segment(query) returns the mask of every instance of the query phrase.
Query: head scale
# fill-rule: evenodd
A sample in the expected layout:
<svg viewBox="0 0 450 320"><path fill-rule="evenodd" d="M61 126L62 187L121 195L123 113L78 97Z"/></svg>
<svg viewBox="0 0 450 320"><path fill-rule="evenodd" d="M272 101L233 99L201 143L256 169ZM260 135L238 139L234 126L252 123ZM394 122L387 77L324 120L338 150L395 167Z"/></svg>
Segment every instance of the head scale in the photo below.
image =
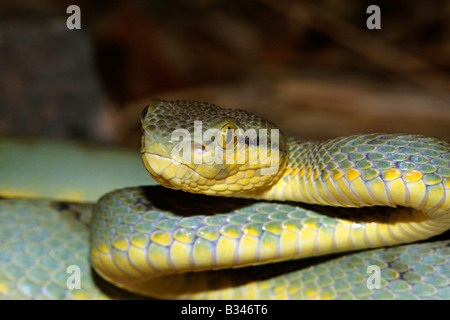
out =
<svg viewBox="0 0 450 320"><path fill-rule="evenodd" d="M202 102L152 100L142 113L142 142L141 151L144 164L152 177L166 187L197 193L214 195L237 196L245 192L259 190L269 187L278 180L286 164L288 151L285 138L275 125L263 118L243 110L233 109L223 109L216 105Z"/></svg>

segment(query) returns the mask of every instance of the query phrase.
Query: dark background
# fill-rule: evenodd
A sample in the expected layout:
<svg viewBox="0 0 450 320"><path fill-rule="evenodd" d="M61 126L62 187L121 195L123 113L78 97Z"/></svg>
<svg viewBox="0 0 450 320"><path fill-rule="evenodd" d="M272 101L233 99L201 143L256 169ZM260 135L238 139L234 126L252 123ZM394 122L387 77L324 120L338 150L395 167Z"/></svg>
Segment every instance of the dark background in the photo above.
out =
<svg viewBox="0 0 450 320"><path fill-rule="evenodd" d="M336 1L204 0L60 1L0 1L0 135L43 136L93 141L135 146L139 144L141 110L150 98L207 100L223 106L246 109L267 117L280 126L285 133L315 139L370 132L403 132L425 134L450 140L450 2L442 0L428 1ZM66 7L75 3L81 7L81 30L68 30L66 26ZM381 30L368 30L366 9L373 3L381 8Z"/></svg>

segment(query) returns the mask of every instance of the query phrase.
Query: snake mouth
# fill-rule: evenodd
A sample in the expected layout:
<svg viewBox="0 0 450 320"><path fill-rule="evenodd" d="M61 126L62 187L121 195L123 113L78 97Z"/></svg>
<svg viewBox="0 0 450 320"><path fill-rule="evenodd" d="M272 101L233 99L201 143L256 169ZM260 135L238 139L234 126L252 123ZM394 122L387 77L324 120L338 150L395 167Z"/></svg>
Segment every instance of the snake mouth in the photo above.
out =
<svg viewBox="0 0 450 320"><path fill-rule="evenodd" d="M204 174L200 173L192 166L161 154L144 151L142 153L142 159L145 167L151 176L162 185L169 188L190 192L207 194L211 195L215 195L219 194L224 195L219 181L224 181L224 179L220 179L220 170L211 166L207 166L203 168Z"/></svg>
<svg viewBox="0 0 450 320"><path fill-rule="evenodd" d="M186 165L171 158L158 154L144 151L141 154L144 165L146 169L152 177L154 179L161 184L166 187L177 189L181 189L181 183L176 183L176 180L180 181L182 177L177 178L176 172L178 171L177 169L185 167L187 169Z"/></svg>
<svg viewBox="0 0 450 320"><path fill-rule="evenodd" d="M194 164L185 163L171 157L157 153L146 151L141 152L143 162L145 167L154 180L158 182L163 186L169 188L194 193L219 196L234 196L246 197L246 193L250 194L257 190L265 189L266 186L271 184L272 179L279 177L273 175L257 175L253 169L246 168L247 171L240 171L239 165L234 168L204 164Z"/></svg>

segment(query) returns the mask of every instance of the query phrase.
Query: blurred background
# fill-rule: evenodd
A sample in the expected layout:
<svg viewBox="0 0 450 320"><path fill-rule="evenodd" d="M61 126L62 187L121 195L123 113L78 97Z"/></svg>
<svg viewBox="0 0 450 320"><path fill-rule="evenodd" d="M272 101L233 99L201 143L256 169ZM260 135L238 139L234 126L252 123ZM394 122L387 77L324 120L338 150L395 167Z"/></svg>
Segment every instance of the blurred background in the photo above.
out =
<svg viewBox="0 0 450 320"><path fill-rule="evenodd" d="M151 98L207 100L225 107L246 109L272 119L285 133L311 139L321 139L358 133L379 132L402 132L424 134L450 140L450 2L443 0L427 1L393 1L329 0L311 1L289 0L274 1L266 0L132 0L64 1L58 0L0 1L0 135L54 137L133 146L140 144L140 112ZM69 30L65 23L70 16L65 9L73 3L81 8L81 30ZM366 26L368 5L377 4L381 10L381 29L369 30Z"/></svg>

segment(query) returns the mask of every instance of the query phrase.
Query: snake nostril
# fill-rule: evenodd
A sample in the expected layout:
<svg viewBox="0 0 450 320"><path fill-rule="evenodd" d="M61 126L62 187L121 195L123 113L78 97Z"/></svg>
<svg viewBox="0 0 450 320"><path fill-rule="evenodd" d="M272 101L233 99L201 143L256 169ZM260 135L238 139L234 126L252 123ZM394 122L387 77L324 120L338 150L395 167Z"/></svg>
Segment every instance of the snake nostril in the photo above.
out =
<svg viewBox="0 0 450 320"><path fill-rule="evenodd" d="M200 143L194 143L193 145L193 149L195 153L201 154L205 153L206 149L204 145Z"/></svg>

